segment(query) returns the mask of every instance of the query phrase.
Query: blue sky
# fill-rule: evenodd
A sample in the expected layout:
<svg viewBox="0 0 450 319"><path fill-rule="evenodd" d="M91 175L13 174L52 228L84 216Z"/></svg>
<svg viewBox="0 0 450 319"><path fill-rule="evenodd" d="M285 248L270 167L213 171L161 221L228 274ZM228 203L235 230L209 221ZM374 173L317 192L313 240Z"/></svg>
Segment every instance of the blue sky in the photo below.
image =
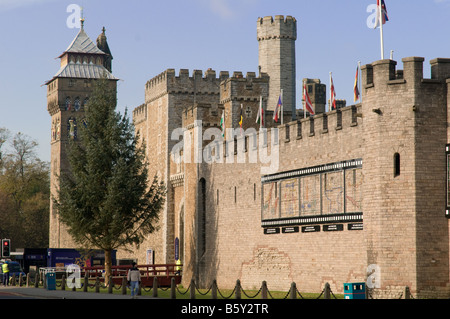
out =
<svg viewBox="0 0 450 319"><path fill-rule="evenodd" d="M79 31L66 25L71 12L66 11L70 3L84 7L85 30L94 42L104 25L113 57L113 74L120 79L118 86L118 110L123 113L126 107L130 112L144 101L145 82L168 68L180 69L228 71L258 72L258 44L256 38L256 22L259 16L292 15L298 20L298 38L296 44L297 66L297 92L303 78L317 78L328 85L330 72L332 72L338 99L347 99L347 106L353 103L352 87L357 63L367 64L380 59L380 32L367 27L367 20L371 14L366 9L377 0L277 0L172 0L158 1L128 0L0 0L0 127L6 127L14 134L20 131L39 142L38 155L44 161L50 160L50 117L46 108L46 88L43 84L59 70L59 57ZM425 57L424 73L427 78L430 73L429 60L438 57L450 57L450 0L385 0L390 21L384 26L385 58L389 57L390 50L394 50L394 59L402 69L401 59L410 56ZM297 108L302 104L297 98Z"/></svg>

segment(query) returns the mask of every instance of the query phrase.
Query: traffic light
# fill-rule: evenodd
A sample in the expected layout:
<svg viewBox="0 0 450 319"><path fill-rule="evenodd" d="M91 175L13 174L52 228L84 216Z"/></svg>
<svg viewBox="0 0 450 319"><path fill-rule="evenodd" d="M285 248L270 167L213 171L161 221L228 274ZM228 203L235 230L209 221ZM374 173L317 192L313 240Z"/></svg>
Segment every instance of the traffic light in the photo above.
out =
<svg viewBox="0 0 450 319"><path fill-rule="evenodd" d="M1 249L2 256L3 258L10 257L10 239L2 239L1 244L2 248Z"/></svg>

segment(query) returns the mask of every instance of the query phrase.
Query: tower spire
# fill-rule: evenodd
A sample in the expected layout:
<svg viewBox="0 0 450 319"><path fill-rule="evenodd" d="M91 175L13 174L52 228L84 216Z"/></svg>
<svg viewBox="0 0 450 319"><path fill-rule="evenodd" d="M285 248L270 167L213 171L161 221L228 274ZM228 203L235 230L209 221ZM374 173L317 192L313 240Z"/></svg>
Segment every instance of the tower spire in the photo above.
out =
<svg viewBox="0 0 450 319"><path fill-rule="evenodd" d="M80 21L81 29L84 29L84 23L85 19L84 18L83 7L80 7L81 9Z"/></svg>

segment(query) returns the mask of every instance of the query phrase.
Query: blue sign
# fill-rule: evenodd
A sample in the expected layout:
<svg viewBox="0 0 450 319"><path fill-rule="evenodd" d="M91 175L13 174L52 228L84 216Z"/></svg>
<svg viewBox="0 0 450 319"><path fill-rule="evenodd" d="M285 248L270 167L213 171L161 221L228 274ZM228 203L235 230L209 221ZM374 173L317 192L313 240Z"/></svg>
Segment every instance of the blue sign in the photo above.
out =
<svg viewBox="0 0 450 319"><path fill-rule="evenodd" d="M178 260L179 258L179 239L177 236L175 239L175 260Z"/></svg>

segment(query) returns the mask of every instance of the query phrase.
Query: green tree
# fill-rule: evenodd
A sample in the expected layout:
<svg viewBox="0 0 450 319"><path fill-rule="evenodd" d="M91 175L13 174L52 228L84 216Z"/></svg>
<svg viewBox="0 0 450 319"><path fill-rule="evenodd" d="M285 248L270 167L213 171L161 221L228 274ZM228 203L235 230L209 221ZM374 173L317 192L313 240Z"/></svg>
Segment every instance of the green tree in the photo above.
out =
<svg viewBox="0 0 450 319"><path fill-rule="evenodd" d="M53 199L59 214L60 221L66 225L69 233L76 242L86 248L98 248L105 251L105 274L107 279L111 273L111 254L112 250L131 245L139 245L149 233L154 232L160 209L164 205L165 187L155 176L149 186L147 164L145 158L145 148L138 143L139 137L134 135L134 127L127 117L127 112L122 116L115 111L116 99L115 92L104 79L95 83L93 95L85 112L84 125L79 125L78 141L73 139L69 144L68 158L70 165L69 171L61 174L58 198Z"/></svg>
<svg viewBox="0 0 450 319"><path fill-rule="evenodd" d="M25 247L29 248L48 247L49 194L49 172L48 163L42 162L36 157L35 150L38 146L37 142L20 132L10 138L7 130L0 128L0 147L8 141L11 148L2 150L2 156L0 162L0 215L2 222L0 228L2 236L11 238L13 247Z"/></svg>

